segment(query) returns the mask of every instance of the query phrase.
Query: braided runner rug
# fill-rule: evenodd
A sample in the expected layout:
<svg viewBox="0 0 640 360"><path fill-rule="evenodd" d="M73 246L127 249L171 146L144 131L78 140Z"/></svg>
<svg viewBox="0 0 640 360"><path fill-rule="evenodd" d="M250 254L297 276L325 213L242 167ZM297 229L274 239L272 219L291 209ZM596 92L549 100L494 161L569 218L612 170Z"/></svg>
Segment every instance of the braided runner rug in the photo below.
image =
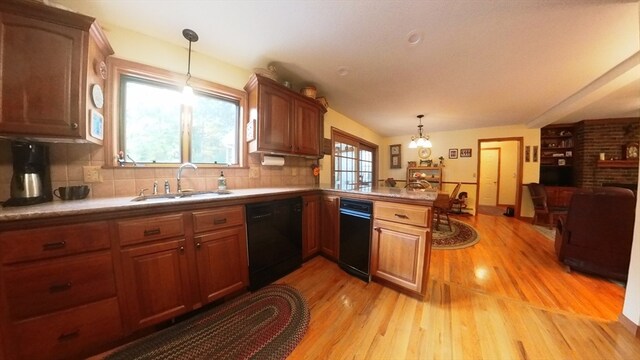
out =
<svg viewBox="0 0 640 360"><path fill-rule="evenodd" d="M299 343L306 332L310 318L309 310L306 301L298 291L291 286L275 284L266 287L252 294L247 294L154 334L136 341L107 356L106 359L263 359L285 359Z"/></svg>
<svg viewBox="0 0 640 360"><path fill-rule="evenodd" d="M461 221L450 219L451 231L447 225L440 223L439 230L435 230L435 223L432 235L432 249L459 249L468 247L476 244L480 239L476 230L471 226Z"/></svg>

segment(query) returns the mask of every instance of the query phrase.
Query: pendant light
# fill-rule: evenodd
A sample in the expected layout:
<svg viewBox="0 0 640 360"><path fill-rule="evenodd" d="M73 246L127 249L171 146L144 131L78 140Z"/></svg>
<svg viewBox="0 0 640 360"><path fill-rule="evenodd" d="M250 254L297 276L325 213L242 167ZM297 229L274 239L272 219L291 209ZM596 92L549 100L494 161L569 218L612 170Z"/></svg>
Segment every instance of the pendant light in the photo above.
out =
<svg viewBox="0 0 640 360"><path fill-rule="evenodd" d="M419 133L418 137L412 136L411 141L408 147L413 149L414 148L423 147L427 148L431 148L432 144L430 140L428 134L425 138L422 131L423 127L421 121L424 116L425 115L421 114L416 116L419 120L419 124L418 127Z"/></svg>
<svg viewBox="0 0 640 360"><path fill-rule="evenodd" d="M190 105L193 103L194 95L193 88L189 85L189 81L191 77L190 71L191 55L191 46L192 42L197 42L199 38L195 31L188 29L183 29L182 33L185 39L189 41L188 66L187 77L185 85L183 89L182 98L182 103L185 105Z"/></svg>

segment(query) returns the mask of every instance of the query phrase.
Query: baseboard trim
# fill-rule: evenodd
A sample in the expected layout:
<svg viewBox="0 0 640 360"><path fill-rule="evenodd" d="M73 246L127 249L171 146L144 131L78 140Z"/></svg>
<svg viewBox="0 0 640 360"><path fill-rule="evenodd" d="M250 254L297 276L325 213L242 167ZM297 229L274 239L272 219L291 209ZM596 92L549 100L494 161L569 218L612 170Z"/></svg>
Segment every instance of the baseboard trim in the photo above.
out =
<svg viewBox="0 0 640 360"><path fill-rule="evenodd" d="M632 334L637 338L640 339L640 326L636 325L633 321L627 318L624 314L620 314L618 320L619 323Z"/></svg>

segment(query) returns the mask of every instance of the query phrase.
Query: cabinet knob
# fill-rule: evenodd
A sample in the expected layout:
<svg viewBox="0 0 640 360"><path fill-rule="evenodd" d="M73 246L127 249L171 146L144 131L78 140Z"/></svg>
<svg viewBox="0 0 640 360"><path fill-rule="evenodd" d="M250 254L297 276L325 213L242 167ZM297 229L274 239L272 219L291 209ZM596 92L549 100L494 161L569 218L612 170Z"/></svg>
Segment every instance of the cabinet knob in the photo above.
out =
<svg viewBox="0 0 640 360"><path fill-rule="evenodd" d="M183 247L185 246L180 246L179 251L182 253L184 253L185 248Z"/></svg>
<svg viewBox="0 0 640 360"><path fill-rule="evenodd" d="M71 123L71 128L75 130L76 128L77 130L79 126L78 123Z"/></svg>
<svg viewBox="0 0 640 360"><path fill-rule="evenodd" d="M201 243L200 242L196 242L195 247L196 245L197 250L198 249L201 247Z"/></svg>

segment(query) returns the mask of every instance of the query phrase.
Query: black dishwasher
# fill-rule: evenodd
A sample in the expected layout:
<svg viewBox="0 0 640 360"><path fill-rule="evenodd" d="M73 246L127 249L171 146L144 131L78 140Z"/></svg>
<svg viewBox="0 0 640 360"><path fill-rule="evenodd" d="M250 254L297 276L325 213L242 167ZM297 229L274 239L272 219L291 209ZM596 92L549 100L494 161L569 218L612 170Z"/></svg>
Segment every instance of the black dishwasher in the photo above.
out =
<svg viewBox="0 0 640 360"><path fill-rule="evenodd" d="M256 290L274 281L300 267L302 262L302 201L300 197L246 205L249 266L250 290Z"/></svg>
<svg viewBox="0 0 640 360"><path fill-rule="evenodd" d="M339 266L349 273L363 280L370 281L370 249L372 226L372 211L373 205L371 201L348 199L340 199L340 236L339 259Z"/></svg>

